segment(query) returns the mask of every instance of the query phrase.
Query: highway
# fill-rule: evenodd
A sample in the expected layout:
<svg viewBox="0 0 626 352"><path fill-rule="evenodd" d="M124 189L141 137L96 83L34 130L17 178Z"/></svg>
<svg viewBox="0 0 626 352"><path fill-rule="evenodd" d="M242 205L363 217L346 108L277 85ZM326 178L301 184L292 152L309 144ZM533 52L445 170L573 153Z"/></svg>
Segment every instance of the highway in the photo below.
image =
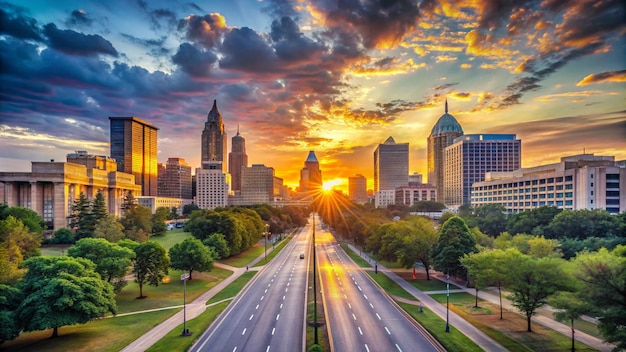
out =
<svg viewBox="0 0 626 352"><path fill-rule="evenodd" d="M252 281L201 336L190 350L194 351L246 352L250 351L269 352L285 352L304 351L305 318L308 253L310 248L311 227L307 224L287 245ZM305 259L300 259L300 253L305 253Z"/></svg>
<svg viewBox="0 0 626 352"><path fill-rule="evenodd" d="M325 308L326 322L331 338L331 351L340 352L357 351L374 352L383 351L387 352L438 351L433 345L437 343L424 336L412 324L389 300L370 279L365 272L358 267L336 243L332 234L324 230L319 226L315 227L315 239L319 273Z"/></svg>

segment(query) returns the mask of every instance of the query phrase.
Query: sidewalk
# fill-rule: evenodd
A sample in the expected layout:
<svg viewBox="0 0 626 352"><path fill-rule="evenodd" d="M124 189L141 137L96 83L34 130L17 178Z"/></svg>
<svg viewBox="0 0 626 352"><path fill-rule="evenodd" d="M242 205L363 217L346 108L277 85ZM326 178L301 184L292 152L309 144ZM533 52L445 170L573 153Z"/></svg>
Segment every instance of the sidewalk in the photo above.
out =
<svg viewBox="0 0 626 352"><path fill-rule="evenodd" d="M560 333L571 339L571 327L553 319L552 314L553 308L547 305L537 310L537 313L531 319L532 323L537 323ZM600 339L575 329L574 339L602 352L611 352L615 346L604 342ZM482 291L478 290L478 297L483 300L494 304L499 307L499 295L486 291ZM509 300L505 298L503 293L502 303L503 309L517 313L521 315L518 309L513 306ZM468 288L461 284L454 282L454 284L469 294L475 296L476 292L474 288ZM432 275L433 278L446 282L442 275Z"/></svg>
<svg viewBox="0 0 626 352"><path fill-rule="evenodd" d="M424 292L419 290L394 273L378 263L378 270L382 272L397 283L439 316L445 320L445 307L427 295L437 293L439 291L432 291ZM553 319L550 315L550 311L547 306L541 308L545 312L539 313L532 318L532 322L545 326L566 336L571 337L571 327L561 323ZM610 352L616 346L605 343L601 340L576 329L575 336L576 340L602 352ZM466 332L459 324L460 321L469 324L457 315L450 311L450 324L454 326L470 338L486 351L491 351L494 349L488 349L476 340L474 335ZM499 306L499 299L498 295L485 291L478 291L479 298ZM454 281L454 285L460 288L459 290L450 290L450 292L466 292L475 297L475 289L466 287ZM513 306L509 300L503 297L502 300L504 309L520 314L518 309ZM444 277L435 273L430 276L445 282ZM361 252L349 243L350 248L355 253ZM364 252L359 255L367 260L370 259ZM490 340L495 344L497 343L485 335ZM498 344L499 350L504 350ZM423 296L427 300L422 300Z"/></svg>
<svg viewBox="0 0 626 352"><path fill-rule="evenodd" d="M506 349L487 335L469 323L452 311L448 311L449 319L449 324L453 326L463 334L467 336L486 352L500 352ZM446 319L446 307L442 305L425 293L419 290L397 275L379 263L377 263L378 271L383 273L408 292L425 306L445 321ZM349 247L355 254L361 252L350 243ZM364 252L359 255L366 260L370 259ZM442 330L445 328L442 325Z"/></svg>
<svg viewBox="0 0 626 352"><path fill-rule="evenodd" d="M206 308L206 302L219 292L246 272L246 268L238 268L215 262L214 266L233 271L233 274L223 280L190 303L186 303L186 312L180 311L158 325L137 339L120 351L125 352L130 352L145 351L183 322L183 315L186 314L186 319L190 320L198 316L204 312ZM265 252L248 264L249 270L253 270L258 271L264 267L252 267L265 258ZM267 253L271 252L274 248L268 248ZM167 309L172 307L168 307L163 309Z"/></svg>

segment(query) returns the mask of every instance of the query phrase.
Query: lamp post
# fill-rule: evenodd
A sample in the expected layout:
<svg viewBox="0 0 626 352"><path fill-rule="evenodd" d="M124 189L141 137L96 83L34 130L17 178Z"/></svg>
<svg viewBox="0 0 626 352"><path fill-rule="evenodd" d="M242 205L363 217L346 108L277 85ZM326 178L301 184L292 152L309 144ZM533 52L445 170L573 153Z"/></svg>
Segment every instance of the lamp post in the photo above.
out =
<svg viewBox="0 0 626 352"><path fill-rule="evenodd" d="M265 224L264 240L265 248L264 257L264 261L267 262L267 239L269 231L269 224Z"/></svg>
<svg viewBox="0 0 626 352"><path fill-rule="evenodd" d="M314 322L313 320L314 328L314 344L318 344L318 335L317 312L317 299L316 276L316 255L315 232L315 213L313 216L313 231L312 235L313 247L313 276L314 310Z"/></svg>
<svg viewBox="0 0 626 352"><path fill-rule="evenodd" d="M182 336L188 336L190 335L188 330L186 327L186 282L189 278L189 273L185 273L181 275L181 279L184 283L184 302L183 306L184 318L183 331L181 335Z"/></svg>
<svg viewBox="0 0 626 352"><path fill-rule="evenodd" d="M445 332L449 332L449 293L450 295L449 286L449 274L447 274L446 277L446 287L447 285L446 294L446 327Z"/></svg>

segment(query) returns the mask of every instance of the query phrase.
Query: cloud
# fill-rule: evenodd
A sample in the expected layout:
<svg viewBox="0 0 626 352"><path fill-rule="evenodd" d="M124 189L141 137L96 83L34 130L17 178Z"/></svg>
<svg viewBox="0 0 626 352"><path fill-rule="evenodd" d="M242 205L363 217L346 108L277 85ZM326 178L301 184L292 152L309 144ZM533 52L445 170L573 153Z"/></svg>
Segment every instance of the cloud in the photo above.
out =
<svg viewBox="0 0 626 352"><path fill-rule="evenodd" d="M75 26L91 26L94 21L91 17L87 15L85 11L81 9L76 9L71 12L70 16L65 22L66 26L70 27Z"/></svg>
<svg viewBox="0 0 626 352"><path fill-rule="evenodd" d="M327 50L325 46L310 39L303 35L295 21L289 17L283 17L279 20L274 20L271 25L270 38L275 42L274 46L276 54L281 60L292 62L297 62L309 60L314 56Z"/></svg>
<svg viewBox="0 0 626 352"><path fill-rule="evenodd" d="M178 22L178 30L185 30L185 37L192 42L201 44L208 49L214 48L219 45L224 34L228 32L229 28L226 24L226 20L220 13L213 13L202 16L190 15Z"/></svg>
<svg viewBox="0 0 626 352"><path fill-rule="evenodd" d="M0 34L6 34L16 38L39 41L44 41L40 34L40 30L35 19L24 15L25 9L2 1L0 11Z"/></svg>
<svg viewBox="0 0 626 352"><path fill-rule="evenodd" d="M59 30L54 23L50 23L44 26L44 32L48 39L48 45L54 49L71 55L88 56L100 54L104 54L116 57L120 56L117 51L110 42L99 35L87 35L71 30Z"/></svg>
<svg viewBox="0 0 626 352"><path fill-rule="evenodd" d="M211 69L215 62L217 62L217 57L213 52L206 50L201 50L188 43L181 43L177 52L172 58L172 62L178 65L186 73L195 78L204 78L209 77Z"/></svg>
<svg viewBox="0 0 626 352"><path fill-rule="evenodd" d="M277 70L276 64L277 56L273 50L266 41L253 30L247 27L240 28L242 29L235 28L225 35L222 47L223 58L219 62L221 68L243 71L268 72Z"/></svg>
<svg viewBox="0 0 626 352"><path fill-rule="evenodd" d="M591 74L586 76L575 85L577 86L583 86L591 84L599 83L616 82L626 82L626 70L619 71L612 71L604 72L596 74Z"/></svg>

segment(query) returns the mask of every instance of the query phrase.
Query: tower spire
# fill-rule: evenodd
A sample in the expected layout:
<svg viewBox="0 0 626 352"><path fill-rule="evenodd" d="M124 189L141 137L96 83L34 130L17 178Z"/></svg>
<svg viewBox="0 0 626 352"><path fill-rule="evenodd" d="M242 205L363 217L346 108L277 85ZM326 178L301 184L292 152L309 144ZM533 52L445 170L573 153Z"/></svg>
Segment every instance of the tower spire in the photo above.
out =
<svg viewBox="0 0 626 352"><path fill-rule="evenodd" d="M445 104L445 112L447 115L448 111L448 102L446 97Z"/></svg>
<svg viewBox="0 0 626 352"><path fill-rule="evenodd" d="M237 131L236 135L239 136L240 135L239 130L239 124L237 124Z"/></svg>

